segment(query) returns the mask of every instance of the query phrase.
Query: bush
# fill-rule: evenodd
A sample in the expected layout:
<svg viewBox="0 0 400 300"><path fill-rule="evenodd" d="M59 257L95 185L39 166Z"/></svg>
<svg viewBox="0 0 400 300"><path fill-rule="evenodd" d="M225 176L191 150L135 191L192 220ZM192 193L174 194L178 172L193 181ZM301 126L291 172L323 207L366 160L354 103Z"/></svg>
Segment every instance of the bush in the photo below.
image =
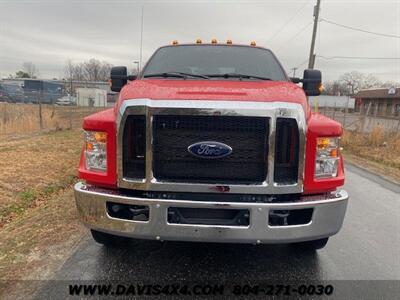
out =
<svg viewBox="0 0 400 300"><path fill-rule="evenodd" d="M375 147L382 146L385 140L385 134L382 128L380 127L374 127L372 131L368 138L370 145L375 146Z"/></svg>

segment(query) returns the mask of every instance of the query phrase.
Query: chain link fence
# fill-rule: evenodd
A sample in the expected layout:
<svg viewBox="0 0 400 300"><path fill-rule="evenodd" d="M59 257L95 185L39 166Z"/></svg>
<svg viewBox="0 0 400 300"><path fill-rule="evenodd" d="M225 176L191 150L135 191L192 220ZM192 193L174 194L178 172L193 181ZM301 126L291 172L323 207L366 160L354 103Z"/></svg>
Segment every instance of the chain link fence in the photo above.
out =
<svg viewBox="0 0 400 300"><path fill-rule="evenodd" d="M68 129L81 128L83 118L91 114L106 109L103 107L88 107L64 106L45 104L24 104L4 103L0 103L0 136L20 134L29 134L44 131L59 130Z"/></svg>
<svg viewBox="0 0 400 300"><path fill-rule="evenodd" d="M363 133L368 133L372 132L376 128L380 128L386 133L400 134L400 116L386 116L366 115L359 112L350 112L345 109L338 109L325 107L319 109L319 113L320 113L342 124L343 128L347 130Z"/></svg>

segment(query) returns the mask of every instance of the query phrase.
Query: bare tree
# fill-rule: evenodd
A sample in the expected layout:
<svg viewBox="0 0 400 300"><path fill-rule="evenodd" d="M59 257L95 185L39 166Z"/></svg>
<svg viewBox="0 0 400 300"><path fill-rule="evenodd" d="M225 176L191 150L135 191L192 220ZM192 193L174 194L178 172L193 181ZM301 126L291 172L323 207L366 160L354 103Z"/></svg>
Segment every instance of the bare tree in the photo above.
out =
<svg viewBox="0 0 400 300"><path fill-rule="evenodd" d="M98 60L94 59L90 59L89 61L85 61L82 65L84 73L85 79L89 81L106 81L109 77L109 75L112 65L106 62L102 62Z"/></svg>
<svg viewBox="0 0 400 300"><path fill-rule="evenodd" d="M74 69L75 65L73 63L71 59L68 59L65 64L64 69L64 73L65 79L69 80L73 80L74 76Z"/></svg>
<svg viewBox="0 0 400 300"><path fill-rule="evenodd" d="M367 88L372 88L381 87L382 85L382 83L375 75L371 74L366 74L368 75L365 75L363 84L362 88L366 89Z"/></svg>
<svg viewBox="0 0 400 300"><path fill-rule="evenodd" d="M79 64L74 65L74 77L73 75L74 80L81 81L85 80L85 74L84 70L83 63L79 63Z"/></svg>
<svg viewBox="0 0 400 300"><path fill-rule="evenodd" d="M68 87L66 88L68 93L71 94L73 93L73 87L74 73L74 69L75 67L71 59L68 59L66 62L64 69L64 72L65 78L69 83Z"/></svg>
<svg viewBox="0 0 400 300"><path fill-rule="evenodd" d="M102 62L102 63L99 75L99 80L102 81L106 81L108 80L110 76L110 72L112 67L112 65L107 62Z"/></svg>
<svg viewBox="0 0 400 300"><path fill-rule="evenodd" d="M400 87L400 83L399 82L391 81L385 81L387 82L383 82L381 86L385 88L398 87Z"/></svg>
<svg viewBox="0 0 400 300"><path fill-rule="evenodd" d="M83 68L86 79L86 80L91 81L97 81L99 80L99 76L101 69L101 63L99 60L93 59L88 60L90 61L85 61L83 64Z"/></svg>
<svg viewBox="0 0 400 300"><path fill-rule="evenodd" d="M355 94L359 91L363 89L378 87L380 87L382 83L381 82L377 77L371 74L365 74L357 71L353 71L344 74L339 78L339 82L346 85L350 90L350 94Z"/></svg>
<svg viewBox="0 0 400 300"><path fill-rule="evenodd" d="M365 75L363 73L356 71L351 71L353 72L348 72L344 74L339 77L339 82L346 85L351 87L350 91L351 95L356 93L363 88L363 84Z"/></svg>
<svg viewBox="0 0 400 300"><path fill-rule="evenodd" d="M347 95L349 94L349 90L346 84L337 80L333 81L330 81L324 82L324 90L323 94L328 95L333 95L338 96L343 95Z"/></svg>
<svg viewBox="0 0 400 300"><path fill-rule="evenodd" d="M29 78L36 78L39 74L39 72L35 65L31 62L24 62L22 66L23 71L27 73L29 76Z"/></svg>
<svg viewBox="0 0 400 300"><path fill-rule="evenodd" d="M64 73L66 80L73 81L71 80L84 81L82 80L89 81L107 81L109 77L110 72L112 65L107 62L102 62L96 59L92 59L79 63L74 63L70 60L67 60L64 69Z"/></svg>

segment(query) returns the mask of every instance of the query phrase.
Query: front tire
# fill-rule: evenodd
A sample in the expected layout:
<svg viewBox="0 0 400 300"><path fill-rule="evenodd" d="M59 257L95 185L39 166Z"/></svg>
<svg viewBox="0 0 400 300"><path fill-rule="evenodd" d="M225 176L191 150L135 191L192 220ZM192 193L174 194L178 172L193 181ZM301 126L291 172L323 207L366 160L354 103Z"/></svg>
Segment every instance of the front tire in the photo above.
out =
<svg viewBox="0 0 400 300"><path fill-rule="evenodd" d="M322 249L325 247L328 242L329 238L324 238L322 239L314 240L310 241L295 243L294 246L299 249L307 251L313 251L317 250Z"/></svg>
<svg viewBox="0 0 400 300"><path fill-rule="evenodd" d="M106 246L116 246L122 243L125 240L121 237L117 236L102 232L94 230L91 230L91 233L93 238L97 243L102 244Z"/></svg>

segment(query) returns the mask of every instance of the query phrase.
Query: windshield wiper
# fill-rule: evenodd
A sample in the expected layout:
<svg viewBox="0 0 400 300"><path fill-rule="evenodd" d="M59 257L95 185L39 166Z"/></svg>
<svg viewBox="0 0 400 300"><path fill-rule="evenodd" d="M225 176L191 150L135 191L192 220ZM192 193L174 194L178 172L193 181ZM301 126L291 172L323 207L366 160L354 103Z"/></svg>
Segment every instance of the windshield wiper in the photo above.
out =
<svg viewBox="0 0 400 300"><path fill-rule="evenodd" d="M199 74L194 74L182 72L163 72L165 73L161 73L147 74L142 77L148 78L149 77L168 77L183 78L192 77L208 79L208 76Z"/></svg>
<svg viewBox="0 0 400 300"><path fill-rule="evenodd" d="M224 73L222 74L206 74L205 76L212 78L232 78L247 79L251 79L251 78L263 80L272 80L272 79L265 77L255 75L251 75L236 73Z"/></svg>

